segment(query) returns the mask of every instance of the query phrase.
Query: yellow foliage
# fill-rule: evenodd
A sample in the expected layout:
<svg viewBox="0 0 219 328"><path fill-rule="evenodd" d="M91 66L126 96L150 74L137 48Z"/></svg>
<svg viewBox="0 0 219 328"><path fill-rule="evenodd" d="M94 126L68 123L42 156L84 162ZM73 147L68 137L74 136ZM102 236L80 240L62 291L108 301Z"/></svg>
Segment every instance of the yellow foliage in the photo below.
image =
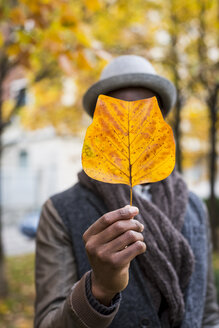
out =
<svg viewBox="0 0 219 328"><path fill-rule="evenodd" d="M45 79L40 82L34 85L30 89L30 94L32 95L32 99L31 103L22 108L20 111L21 120L23 125L26 129L34 130L36 129L43 128L49 125L53 126L56 130L58 134L64 135L73 134L77 133L81 128L80 122L82 113L74 106L66 106L62 104L62 97L63 91L62 86L59 82L51 84L51 82L49 79Z"/></svg>
<svg viewBox="0 0 219 328"><path fill-rule="evenodd" d="M202 103L200 99L192 97L187 103L183 110L182 121L181 125L183 140L182 138L183 146L183 165L184 169L194 166L198 162L205 161L208 153L209 142L208 138L209 132L209 125L210 123L206 106Z"/></svg>
<svg viewBox="0 0 219 328"><path fill-rule="evenodd" d="M77 66L81 69L90 70L92 66L90 64L86 57L86 56L83 51L78 51L77 55L76 56L76 60Z"/></svg>
<svg viewBox="0 0 219 328"><path fill-rule="evenodd" d="M6 304L2 301L0 301L0 311L1 315L4 315L9 314L9 310Z"/></svg>
<svg viewBox="0 0 219 328"><path fill-rule="evenodd" d="M4 43L4 37L2 33L0 31L0 47L2 47Z"/></svg>
<svg viewBox="0 0 219 328"><path fill-rule="evenodd" d="M19 25L23 25L25 22L25 15L23 11L23 8L21 7L17 7L13 8L10 12L9 18L10 18L13 23Z"/></svg>
<svg viewBox="0 0 219 328"><path fill-rule="evenodd" d="M84 2L86 6L90 11L94 12L100 9L101 7L101 5L100 0L84 0Z"/></svg>
<svg viewBox="0 0 219 328"><path fill-rule="evenodd" d="M84 24L78 24L76 28L74 28L74 33L77 40L80 44L81 45L85 47L90 47L91 45L91 36L88 29L86 28Z"/></svg>
<svg viewBox="0 0 219 328"><path fill-rule="evenodd" d="M12 44L8 46L6 51L8 56L18 56L20 53L20 45L17 43L13 43L15 44Z"/></svg>
<svg viewBox="0 0 219 328"><path fill-rule="evenodd" d="M74 26L76 26L78 22L78 20L75 15L74 12L75 11L70 11L67 5L63 3L60 9L60 23L64 25L62 26L67 26L69 27L73 25Z"/></svg>
<svg viewBox="0 0 219 328"><path fill-rule="evenodd" d="M2 105L2 118L4 122L7 122L10 118L15 105L15 101L11 99L7 100L5 100Z"/></svg>

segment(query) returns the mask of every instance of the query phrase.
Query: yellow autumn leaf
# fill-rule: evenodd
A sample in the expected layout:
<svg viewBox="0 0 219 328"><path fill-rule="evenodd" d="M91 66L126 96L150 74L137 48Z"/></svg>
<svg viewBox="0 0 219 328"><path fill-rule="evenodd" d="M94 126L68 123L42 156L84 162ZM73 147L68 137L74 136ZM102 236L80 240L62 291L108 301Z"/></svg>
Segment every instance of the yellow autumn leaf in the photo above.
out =
<svg viewBox="0 0 219 328"><path fill-rule="evenodd" d="M4 37L2 33L0 31L0 47L2 47L4 43Z"/></svg>
<svg viewBox="0 0 219 328"><path fill-rule="evenodd" d="M15 106L15 100L9 99L10 100L5 100L2 105L2 117L4 122L8 121L9 120Z"/></svg>
<svg viewBox="0 0 219 328"><path fill-rule="evenodd" d="M90 11L94 12L101 8L101 4L99 0L84 0L86 6Z"/></svg>
<svg viewBox="0 0 219 328"><path fill-rule="evenodd" d="M10 18L14 24L23 25L25 21L25 16L21 6L20 7L16 7L11 10L10 13Z"/></svg>
<svg viewBox="0 0 219 328"><path fill-rule="evenodd" d="M82 69L86 69L88 70L92 68L91 65L85 55L83 51L78 51L76 54L76 58L75 62L76 62L78 67Z"/></svg>
<svg viewBox="0 0 219 328"><path fill-rule="evenodd" d="M175 144L172 129L164 120L158 105L156 97L134 101L125 101L103 95L99 95L92 123L87 130L82 151L82 165L87 175L94 179L110 183L120 183L129 185L131 189L135 185L163 180L171 173L175 165Z"/></svg>
<svg viewBox="0 0 219 328"><path fill-rule="evenodd" d="M8 46L6 51L9 56L15 56L19 54L20 52L20 45L16 43L12 44Z"/></svg>
<svg viewBox="0 0 219 328"><path fill-rule="evenodd" d="M91 34L90 36L89 31L84 24L77 24L77 26L73 29L74 35L76 38L78 42L81 45L85 47L90 47L91 45Z"/></svg>

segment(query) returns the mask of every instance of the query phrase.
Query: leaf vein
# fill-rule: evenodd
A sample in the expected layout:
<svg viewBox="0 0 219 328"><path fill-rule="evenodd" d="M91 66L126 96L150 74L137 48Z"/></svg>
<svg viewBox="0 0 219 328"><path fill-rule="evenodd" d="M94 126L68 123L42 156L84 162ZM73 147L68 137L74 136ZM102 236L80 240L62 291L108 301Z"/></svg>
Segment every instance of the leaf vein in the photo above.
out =
<svg viewBox="0 0 219 328"><path fill-rule="evenodd" d="M155 171L157 170L169 160L169 158L166 159L166 160L161 163L160 164L160 165L151 170L150 169L150 174ZM138 179L138 180L142 179L145 175L143 175L139 178ZM136 175L135 173L134 177Z"/></svg>
<svg viewBox="0 0 219 328"><path fill-rule="evenodd" d="M105 157L106 161L108 161L110 163L121 172L127 177L129 178L129 176L122 170L113 162L108 159L105 155L104 153L101 154Z"/></svg>
<svg viewBox="0 0 219 328"><path fill-rule="evenodd" d="M156 154L151 158L149 162L146 163L146 165L149 165L156 157L161 151L162 151L163 147L162 145L157 153L156 151ZM164 162L166 161L162 162L162 165ZM150 174L152 171L154 170L150 171ZM137 172L136 174L133 175L136 176ZM165 147L165 144L164 145Z"/></svg>

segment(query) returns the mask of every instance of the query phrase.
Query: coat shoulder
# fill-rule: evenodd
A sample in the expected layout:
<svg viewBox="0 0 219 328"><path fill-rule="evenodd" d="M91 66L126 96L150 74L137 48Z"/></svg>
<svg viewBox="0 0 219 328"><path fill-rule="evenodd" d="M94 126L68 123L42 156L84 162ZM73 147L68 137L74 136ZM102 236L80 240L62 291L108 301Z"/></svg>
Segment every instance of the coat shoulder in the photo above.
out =
<svg viewBox="0 0 219 328"><path fill-rule="evenodd" d="M87 196L89 192L89 190L83 187L80 183L76 183L76 184L69 188L63 191L53 195L51 198L52 202L58 203L56 202L71 201L77 201L82 198Z"/></svg>
<svg viewBox="0 0 219 328"><path fill-rule="evenodd" d="M71 218L74 217L81 218L84 222L84 218L88 216L89 212L91 217L96 217L101 215L106 212L106 207L102 200L95 194L80 183L76 183L75 185L68 189L62 192L58 193L51 197L51 200L54 206L65 223Z"/></svg>

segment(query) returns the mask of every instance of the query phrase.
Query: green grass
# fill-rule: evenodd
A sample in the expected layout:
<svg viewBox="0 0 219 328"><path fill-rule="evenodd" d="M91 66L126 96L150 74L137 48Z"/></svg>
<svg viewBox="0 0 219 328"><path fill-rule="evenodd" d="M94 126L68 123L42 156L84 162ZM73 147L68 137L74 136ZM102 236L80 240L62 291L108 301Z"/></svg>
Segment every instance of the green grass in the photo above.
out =
<svg viewBox="0 0 219 328"><path fill-rule="evenodd" d="M9 294L7 298L3 300L0 300L0 328L29 328L33 327L33 307L35 294L34 287L34 254L21 256L11 257L6 259L7 272L7 276L9 284ZM219 253L213 255L213 263L215 275L215 280L217 288L218 298L219 301Z"/></svg>
<svg viewBox="0 0 219 328"><path fill-rule="evenodd" d="M35 294L34 285L34 254L21 256L12 257L6 258L6 269L7 277L9 285L9 293L7 298L3 300L0 300L0 328L29 328L33 327L33 307Z"/></svg>
<svg viewBox="0 0 219 328"><path fill-rule="evenodd" d="M213 256L213 263L214 271L215 279L215 283L217 290L217 299L219 304L219 253L214 253Z"/></svg>

